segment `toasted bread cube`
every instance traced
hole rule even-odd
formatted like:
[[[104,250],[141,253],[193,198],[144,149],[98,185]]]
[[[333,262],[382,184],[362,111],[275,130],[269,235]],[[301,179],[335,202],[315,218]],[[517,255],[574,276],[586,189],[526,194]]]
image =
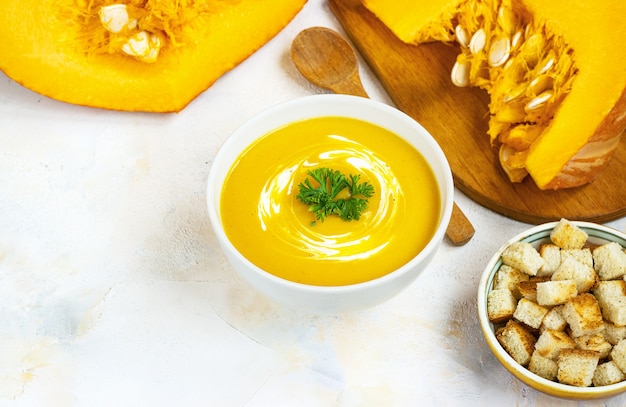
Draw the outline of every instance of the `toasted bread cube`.
[[[577,296],[578,293],[575,280],[561,280],[559,281],[549,281],[537,283],[536,288],[537,289],[536,293],[537,303],[543,306],[552,306],[564,304],[566,302],[570,299]]]
[[[493,289],[509,289],[518,300],[521,296],[518,289],[518,284],[522,281],[528,281],[529,276],[519,270],[505,264],[502,264],[496,273],[494,277],[494,284]]]
[[[626,375],[620,370],[616,363],[612,361],[608,361],[597,366],[593,376],[592,383],[596,386],[604,386],[612,384],[618,383],[626,379]]]
[[[574,337],[602,332],[604,328],[603,320],[599,305],[595,297],[589,293],[583,293],[571,299],[565,303],[562,312],[564,318],[568,324]]]
[[[612,345],[606,339],[602,333],[595,333],[597,334],[585,335],[575,338],[575,342],[578,349],[591,350],[597,351],[599,354],[601,360],[607,357],[612,349]]]
[[[611,345],[615,345],[621,341],[622,339],[626,339],[626,326],[617,326],[611,322],[604,320],[604,327],[603,334],[606,339]]]
[[[590,248],[586,247],[579,249],[565,249],[561,250],[561,262],[567,258],[572,258],[577,261],[589,267],[594,267],[593,258],[592,252]]]
[[[540,245],[538,252],[544,261],[543,265],[539,271],[537,272],[537,276],[551,276],[561,263],[561,249],[557,245],[550,243],[545,243]]]
[[[562,260],[561,264],[551,276],[551,281],[570,280],[574,280],[576,283],[577,293],[584,293],[590,291],[597,281],[597,275],[594,269],[577,261],[572,258],[566,258]]]
[[[539,337],[535,345],[535,350],[542,356],[554,360],[556,360],[563,349],[574,349],[576,345],[575,341],[562,331],[544,330]]]
[[[599,361],[599,357],[598,352],[579,349],[564,349],[561,352],[557,361],[558,370],[557,375],[557,380],[561,383],[581,387],[591,386],[594,373]]]
[[[499,342],[511,357],[518,363],[523,366],[527,366],[534,350],[536,339],[533,335],[520,324],[513,320],[509,320],[504,328],[499,329],[496,333],[496,337]]]
[[[619,297],[613,298],[609,301],[605,303],[604,307],[601,308],[603,316],[606,320],[611,322],[619,326],[626,326],[626,296]]]
[[[517,300],[513,295],[509,289],[498,289],[496,290],[492,290],[488,293],[487,300],[487,307],[488,317],[491,322],[496,323],[503,322],[513,317],[513,315],[517,306]]]
[[[563,218],[559,221],[551,232],[550,237],[552,242],[563,249],[581,249],[586,242],[588,237],[587,233],[566,219]]]
[[[594,288],[593,292],[600,306],[604,319],[620,326],[626,325],[626,282],[623,280],[607,280],[605,281],[599,281]]]
[[[503,263],[517,269],[530,276],[535,276],[540,268],[543,266],[544,261],[538,252],[530,243],[524,242],[515,242],[508,246],[502,253],[502,259]]]
[[[546,281],[542,278],[538,279],[535,276],[527,281],[521,281],[518,285],[518,291],[520,292],[521,296],[533,302],[537,302],[537,282]]]
[[[548,380],[555,381],[558,369],[557,364],[554,360],[541,356],[539,352],[535,351],[532,355],[528,367],[528,369],[532,372]]]
[[[610,359],[615,362],[618,367],[622,372],[626,372],[626,339],[622,339],[615,345],[610,353]]]
[[[593,252],[594,266],[601,280],[610,280],[623,278],[626,273],[626,254],[619,243],[615,242],[611,242],[595,248]]]
[[[610,302],[613,299],[626,296],[626,281],[622,280],[612,280],[602,281],[602,280],[597,282],[596,286],[593,289],[593,293],[596,297],[601,307],[605,304]]]
[[[525,298],[521,298],[518,302],[516,309],[513,316],[516,320],[523,323],[529,327],[536,329],[540,327],[544,317],[548,313],[549,309],[533,302]]]
[[[545,315],[540,328],[540,333],[544,330],[549,329],[557,331],[563,331],[567,327],[567,323],[562,315],[561,311],[564,306],[555,306],[550,309],[546,315]]]

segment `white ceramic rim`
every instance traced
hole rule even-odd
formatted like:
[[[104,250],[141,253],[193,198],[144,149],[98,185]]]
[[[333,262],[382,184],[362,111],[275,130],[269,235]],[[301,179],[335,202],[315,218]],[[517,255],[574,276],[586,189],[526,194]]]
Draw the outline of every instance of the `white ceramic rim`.
[[[559,222],[550,222],[530,228],[507,241],[492,257],[485,268],[478,287],[478,294],[477,303],[479,319],[485,338],[491,349],[499,349],[499,355],[506,360],[508,364],[507,369],[514,369],[517,373],[526,377],[540,386],[549,387],[560,393],[567,393],[573,397],[588,398],[595,395],[600,396],[606,393],[614,393],[620,390],[626,390],[626,381],[610,385],[597,387],[578,387],[551,381],[535,374],[516,362],[502,347],[495,337],[494,326],[489,320],[487,314],[487,294],[492,284],[496,272],[501,263],[501,256],[506,247],[515,242],[523,241],[532,243],[549,238],[549,233]],[[606,226],[584,221],[571,221],[569,222],[584,230],[589,236],[589,240],[600,239],[604,241],[616,241],[626,248],[626,235],[618,230]]]
[[[408,273],[425,258],[437,249],[439,243],[443,240],[452,212],[454,189],[452,173],[442,149],[426,129],[408,115],[386,104],[357,96],[333,94],[307,96],[279,104],[265,110],[248,120],[227,139],[217,153],[212,163],[207,182],[207,198],[209,218],[220,242],[227,246],[223,250],[228,250],[258,274],[263,275],[278,284],[304,291],[339,294],[360,290],[369,286],[379,285],[402,274]],[[230,241],[224,232],[219,214],[219,200],[211,195],[219,187],[221,191],[221,183],[230,169],[231,164],[226,162],[224,151],[244,144],[248,145],[261,134],[266,134],[280,126],[268,126],[264,124],[267,118],[275,117],[282,113],[282,123],[286,124],[298,120],[323,116],[341,116],[354,117],[384,127],[407,141],[401,129],[412,128],[411,134],[420,139],[441,164],[438,168],[430,168],[435,172],[439,172],[444,180],[444,185],[439,185],[442,201],[439,223],[442,224],[419,254],[399,268],[381,277],[360,283],[337,286],[318,286],[294,282],[276,276],[259,268],[239,252]],[[392,118],[393,125],[380,123],[380,118],[366,113],[372,112]],[[326,113],[320,114],[307,109],[321,106]],[[253,130],[258,127],[262,130]]]

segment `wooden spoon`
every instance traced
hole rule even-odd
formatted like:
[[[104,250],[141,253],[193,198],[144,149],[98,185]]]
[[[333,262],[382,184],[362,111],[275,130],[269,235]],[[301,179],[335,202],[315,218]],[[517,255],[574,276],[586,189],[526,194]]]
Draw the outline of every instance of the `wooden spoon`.
[[[315,85],[332,91],[336,93],[347,94],[364,97],[368,96],[362,85],[358,69],[358,62],[355,52],[345,39],[336,32],[330,29],[322,27],[312,27],[302,31],[294,38],[291,48],[291,57],[295,65],[302,75]],[[460,246],[465,244],[473,237],[475,230],[472,224],[458,206],[454,203],[452,214],[446,233],[448,239],[454,246]]]

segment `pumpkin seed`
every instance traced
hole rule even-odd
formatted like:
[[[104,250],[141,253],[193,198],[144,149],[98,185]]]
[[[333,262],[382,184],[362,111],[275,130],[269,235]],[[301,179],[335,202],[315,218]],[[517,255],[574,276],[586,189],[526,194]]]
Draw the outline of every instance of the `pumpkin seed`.
[[[492,43],[489,53],[488,61],[490,66],[494,67],[498,67],[504,64],[508,60],[510,53],[511,47],[510,38],[500,38]]]
[[[511,47],[512,49],[516,49],[520,44],[522,40],[524,31],[521,29],[514,33],[514,35],[511,40]]]
[[[134,28],[137,22],[136,19],[130,20],[126,4],[113,4],[111,5],[101,7],[98,13],[101,23],[105,28],[108,31],[112,33],[119,33],[125,28]]]
[[[514,88],[504,97],[503,102],[507,103],[520,97],[525,93],[527,89],[527,85],[523,83]]]
[[[529,88],[533,94],[538,95],[548,90],[552,90],[554,82],[554,78],[551,76],[546,74],[542,74],[531,81],[529,85]]]
[[[556,59],[554,53],[555,52],[551,50],[548,54],[548,56],[544,58],[544,59],[541,64],[539,64],[538,74],[540,75],[545,73],[550,70],[555,63]]]
[[[525,80],[525,77],[527,72],[525,64],[521,63],[520,59],[518,57],[514,57],[509,59],[503,68],[506,72],[507,77],[512,81],[516,83],[519,83]]]
[[[539,58],[545,47],[545,40],[543,35],[539,33],[535,33],[528,37],[524,43],[523,43],[520,51],[524,57],[529,66],[533,67],[536,66],[539,61]]]
[[[517,27],[517,21],[515,15],[512,10],[508,7],[500,6],[498,10],[497,21],[499,26],[505,33],[510,35],[514,33]]]
[[[455,32],[457,41],[463,48],[467,48],[468,47],[469,39],[468,40],[469,35],[467,31],[461,25],[457,25],[455,28]]]
[[[546,91],[535,97],[528,102],[525,107],[525,111],[529,112],[532,111],[536,110],[544,106],[549,99],[553,97],[553,92],[551,91]]]
[[[469,85],[469,82],[471,65],[469,61],[463,61],[457,60],[454,65],[452,69],[451,76],[452,81],[456,86],[461,87],[465,87]]]
[[[486,42],[486,36],[484,31],[482,28],[475,32],[470,41],[469,46],[471,53],[475,55],[481,52],[485,46]]]
[[[511,165],[515,159],[524,158],[524,165],[525,163],[525,157],[511,157],[516,153],[511,148],[503,144],[500,148],[499,153],[499,160],[502,167],[511,182],[517,183],[518,182],[522,182],[524,178],[529,174],[523,165],[520,169],[518,165]]]
[[[128,39],[122,46],[122,51],[128,55],[135,57],[144,62],[155,62],[162,44],[160,39],[155,35],[150,35],[145,31],[141,31]]]

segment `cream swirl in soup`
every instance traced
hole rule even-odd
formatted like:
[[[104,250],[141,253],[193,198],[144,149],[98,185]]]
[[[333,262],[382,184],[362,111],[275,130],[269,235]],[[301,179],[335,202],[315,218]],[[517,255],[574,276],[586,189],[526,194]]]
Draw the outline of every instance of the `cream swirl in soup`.
[[[406,263],[420,252],[433,236],[440,218],[441,202],[435,176],[422,155],[406,141],[390,131],[365,121],[341,117],[324,117],[295,122],[275,130],[261,138],[244,151],[232,167],[223,187],[221,206],[221,218],[227,235],[236,248],[250,261],[266,271],[287,280],[312,285],[338,286],[363,282],[385,275]],[[374,193],[359,220],[345,221],[336,216],[327,216],[324,221],[317,221],[309,206],[297,199],[298,187],[308,176],[307,171],[322,167],[338,170],[345,174],[360,174],[360,182],[369,182],[374,188]]]

